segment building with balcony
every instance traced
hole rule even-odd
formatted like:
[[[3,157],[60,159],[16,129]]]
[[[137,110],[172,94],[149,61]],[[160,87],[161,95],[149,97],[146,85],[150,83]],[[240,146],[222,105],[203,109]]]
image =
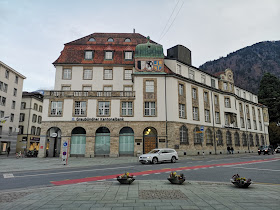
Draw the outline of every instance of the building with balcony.
[[[41,133],[42,114],[43,108],[43,95],[38,92],[23,92],[22,95],[20,111],[19,122],[19,131],[17,141],[17,152],[22,151],[22,152],[26,151],[33,151],[34,149],[39,150],[40,137]]]
[[[258,145],[268,143],[268,113],[267,108],[259,104],[257,96],[234,85],[233,74],[232,70],[228,69],[216,75],[209,74],[191,65],[191,51],[182,45],[175,46],[167,50],[167,56],[164,55],[162,46],[138,33],[94,33],[66,44],[58,59],[53,63],[56,69],[55,89],[51,91],[45,91],[42,129],[40,142],[39,157],[60,155],[62,141],[68,140],[70,144],[70,155],[90,157],[99,156],[106,156],[115,157],[124,155],[133,156],[148,152],[152,149],[166,147],[175,148],[180,155],[215,154],[225,153],[228,146],[233,147],[236,153],[256,151]]]
[[[17,136],[19,129],[18,129],[20,110],[20,106],[23,84],[23,82],[26,77],[4,63],[0,61],[0,154],[7,154],[7,148],[10,147],[10,153],[15,153],[16,151]]]

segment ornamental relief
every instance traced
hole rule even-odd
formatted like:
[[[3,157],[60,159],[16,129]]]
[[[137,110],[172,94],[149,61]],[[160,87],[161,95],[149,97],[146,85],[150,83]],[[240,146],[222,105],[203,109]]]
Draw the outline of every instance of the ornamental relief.
[[[136,69],[139,71],[154,71],[158,72],[163,71],[163,60],[140,60],[136,61]]]

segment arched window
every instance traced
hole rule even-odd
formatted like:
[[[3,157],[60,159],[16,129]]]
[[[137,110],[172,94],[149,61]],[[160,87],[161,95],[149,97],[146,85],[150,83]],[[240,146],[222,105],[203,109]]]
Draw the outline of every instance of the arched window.
[[[114,39],[112,38],[108,38],[107,42],[114,42]]]
[[[262,136],[261,134],[261,145],[265,145],[264,138],[263,134]]]
[[[206,131],[206,144],[209,144],[213,145],[213,137],[211,129],[208,128]]]
[[[95,42],[96,40],[92,37],[88,40],[91,42]]]
[[[188,144],[189,143],[188,138],[188,130],[184,125],[180,127],[180,144]]]
[[[229,147],[230,146],[232,145],[232,140],[231,133],[232,132],[228,131],[226,133],[226,143]]]
[[[223,145],[223,140],[222,133],[219,129],[218,131],[217,129],[216,136],[218,140],[217,141],[217,145]]]
[[[247,146],[247,140],[245,132],[244,134],[243,132],[242,137],[243,146]]]
[[[256,140],[256,146],[259,146],[259,137],[257,133],[255,138]]]
[[[194,144],[201,144],[202,143],[201,140],[200,133],[197,131],[200,131],[199,127],[195,127],[193,131],[194,135]]]
[[[253,135],[251,134],[250,133],[249,138],[250,146],[253,147],[254,145],[253,139]]]
[[[237,132],[235,132],[234,137],[235,142],[235,146],[240,146],[240,140],[239,133]]]
[[[131,42],[131,39],[130,38],[126,38],[124,42]]]

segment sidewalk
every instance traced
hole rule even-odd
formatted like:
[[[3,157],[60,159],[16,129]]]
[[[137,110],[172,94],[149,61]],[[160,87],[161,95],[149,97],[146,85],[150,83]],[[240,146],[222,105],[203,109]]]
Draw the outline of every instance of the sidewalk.
[[[29,189],[19,192],[0,193],[0,209],[4,210],[9,209],[22,209],[26,210],[33,209],[59,209],[64,210],[77,209],[88,210],[90,209],[97,210],[101,209],[106,210],[131,210],[182,209],[223,209],[252,209],[257,210],[272,209],[279,210],[280,198],[280,186],[276,185],[263,185],[253,184],[247,189],[236,188],[232,184],[224,183],[190,182],[186,182],[182,185],[172,185],[167,181],[136,181],[130,185],[121,185],[116,181],[94,182],[70,185],[49,187],[38,189]]]
[[[7,172],[22,171],[33,170],[37,170],[52,169],[64,167],[64,168],[79,167],[83,167],[101,165],[111,165],[127,163],[138,163],[138,157],[126,157],[110,158],[108,157],[104,158],[100,157],[88,158],[82,158],[70,157],[68,161],[68,165],[63,165],[61,158],[22,158],[16,159],[16,155],[12,155],[8,157],[4,156],[0,156],[0,172],[4,173]],[[256,153],[246,153],[248,154],[218,155],[206,155],[203,157],[202,155],[198,156],[185,156],[179,157],[179,160],[198,160],[209,159],[230,158],[234,158],[245,157],[251,155],[256,155]]]

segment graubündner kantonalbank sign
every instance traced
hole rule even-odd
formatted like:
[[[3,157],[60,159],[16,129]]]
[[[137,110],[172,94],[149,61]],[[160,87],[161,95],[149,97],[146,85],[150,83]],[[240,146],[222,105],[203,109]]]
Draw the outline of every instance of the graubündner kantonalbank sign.
[[[124,121],[124,118],[72,118],[72,121],[84,121],[88,122],[103,121]]]

